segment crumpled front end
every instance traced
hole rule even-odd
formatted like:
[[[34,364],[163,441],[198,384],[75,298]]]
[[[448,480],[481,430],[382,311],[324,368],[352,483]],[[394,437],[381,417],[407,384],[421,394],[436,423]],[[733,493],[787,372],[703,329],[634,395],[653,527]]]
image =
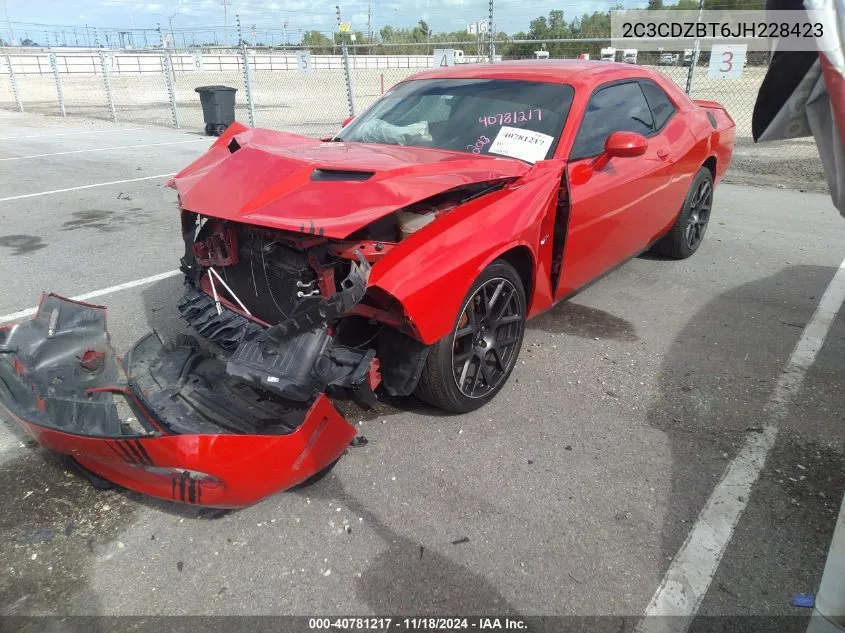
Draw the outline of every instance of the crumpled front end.
[[[152,332],[136,343],[120,364],[109,343],[105,308],[46,294],[34,319],[0,330],[0,404],[47,448],[66,454],[94,475],[134,490],[175,501],[227,508],[245,506],[321,474],[338,459],[356,434],[331,403],[328,396],[350,397],[365,407],[374,405],[377,387],[394,396],[410,395],[416,387],[429,349],[399,301],[369,281],[371,270],[407,236],[460,203],[502,185],[471,184],[423,205],[377,221],[344,239],[331,238],[311,222],[292,232],[215,217],[182,208],[184,294],[176,305],[182,317],[202,340],[184,334],[167,343]]]
[[[69,456],[87,470],[114,483],[156,497],[205,506],[228,508],[242,507],[303,482],[335,463],[355,436],[355,428],[345,421],[320,388],[324,377],[312,365],[307,380],[285,375],[284,367],[274,366],[279,382],[275,383],[262,354],[279,361],[281,346],[267,339],[272,350],[253,347],[251,356],[233,360],[203,349],[195,338],[183,335],[166,344],[153,332],[138,341],[120,364],[109,342],[105,308],[45,294],[35,318],[0,330],[0,405],[45,447]],[[288,390],[267,388],[282,383]],[[228,370],[227,363],[236,363],[235,371]]]

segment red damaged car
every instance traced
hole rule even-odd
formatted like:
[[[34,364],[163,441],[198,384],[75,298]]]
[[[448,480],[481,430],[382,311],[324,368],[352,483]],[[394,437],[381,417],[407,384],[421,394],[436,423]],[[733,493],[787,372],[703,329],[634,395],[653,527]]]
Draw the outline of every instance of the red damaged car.
[[[734,122],[717,102],[692,101],[668,78],[642,67],[600,62],[567,61],[463,66],[421,73],[397,85],[333,138],[321,140],[233,124],[206,153],[171,179],[178,196],[184,245],[185,293],[177,307],[201,340],[187,334],[167,343],[149,333],[119,361],[109,344],[105,309],[46,294],[34,319],[0,330],[0,403],[45,446],[65,454],[100,478],[158,497],[214,507],[241,507],[321,474],[341,456],[356,432],[331,403],[326,394],[351,396],[366,405],[379,391],[398,396],[413,394],[437,407],[463,413],[489,402],[507,381],[519,355],[526,320],[569,296],[614,267],[650,248],[672,258],[690,257],[700,245],[709,220],[714,187],[728,167],[734,144]]]

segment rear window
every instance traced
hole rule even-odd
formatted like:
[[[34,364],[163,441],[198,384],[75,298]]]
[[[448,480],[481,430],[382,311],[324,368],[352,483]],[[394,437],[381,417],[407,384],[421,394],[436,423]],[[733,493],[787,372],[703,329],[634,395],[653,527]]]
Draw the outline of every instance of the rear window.
[[[553,154],[572,102],[574,91],[569,85],[537,82],[488,79],[434,79],[410,81],[399,85],[385,95],[368,110],[338,134],[337,138],[342,141],[426,147],[486,155],[508,156],[531,162],[548,158]]]

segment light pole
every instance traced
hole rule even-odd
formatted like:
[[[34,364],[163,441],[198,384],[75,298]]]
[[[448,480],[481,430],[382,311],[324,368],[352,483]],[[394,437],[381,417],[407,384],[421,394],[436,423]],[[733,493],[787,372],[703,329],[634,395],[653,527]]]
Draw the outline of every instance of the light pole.
[[[9,43],[10,47],[15,45],[15,38],[8,12],[8,6],[6,0],[4,0],[3,3],[5,17],[10,38]]]
[[[174,32],[173,23],[173,18],[179,15],[184,15],[180,12],[176,12],[170,15],[158,14],[149,14],[157,17],[167,18],[169,23],[172,46],[175,48],[177,44]]]
[[[181,13],[177,12],[172,14],[168,17],[170,28],[171,37],[173,42],[173,47],[175,48],[177,44],[173,27],[173,21],[172,21],[174,17]]]
[[[225,45],[230,47],[231,43],[229,36],[228,19],[228,0],[222,0],[222,3],[224,11],[224,25]]]

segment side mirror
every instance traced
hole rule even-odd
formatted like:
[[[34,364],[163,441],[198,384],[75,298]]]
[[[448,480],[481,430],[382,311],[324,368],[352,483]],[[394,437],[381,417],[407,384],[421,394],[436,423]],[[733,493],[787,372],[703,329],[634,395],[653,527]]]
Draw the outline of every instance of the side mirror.
[[[648,143],[646,138],[642,135],[634,132],[622,131],[618,131],[610,134],[606,139],[604,152],[593,161],[592,167],[597,170],[602,168],[608,163],[610,159],[615,157],[619,158],[640,156],[644,154],[647,148]]]
[[[344,128],[353,120],[354,120],[355,116],[353,115],[352,115],[343,120],[341,127]]]

